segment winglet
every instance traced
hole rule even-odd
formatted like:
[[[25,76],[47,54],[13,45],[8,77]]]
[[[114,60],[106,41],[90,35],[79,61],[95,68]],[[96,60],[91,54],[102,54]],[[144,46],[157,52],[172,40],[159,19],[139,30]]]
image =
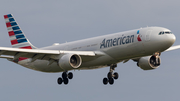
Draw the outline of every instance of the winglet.
[[[16,21],[15,20],[12,14],[6,14],[8,15],[4,15],[4,17],[6,24],[9,35],[11,42],[12,47],[15,48],[32,49],[34,49],[37,48],[33,46],[25,36],[23,32],[20,28]]]

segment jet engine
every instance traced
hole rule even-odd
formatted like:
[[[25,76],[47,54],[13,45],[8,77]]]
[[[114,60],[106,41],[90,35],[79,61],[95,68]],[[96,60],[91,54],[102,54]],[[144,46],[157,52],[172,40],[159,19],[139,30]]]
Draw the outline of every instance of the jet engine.
[[[82,60],[80,56],[76,54],[65,54],[62,56],[61,57],[58,62],[59,66],[65,70],[74,69],[75,69],[81,66],[82,62]]]
[[[159,56],[148,56],[146,57],[141,57],[138,62],[137,64],[141,69],[146,70],[150,70],[158,68],[160,66],[161,60]]]

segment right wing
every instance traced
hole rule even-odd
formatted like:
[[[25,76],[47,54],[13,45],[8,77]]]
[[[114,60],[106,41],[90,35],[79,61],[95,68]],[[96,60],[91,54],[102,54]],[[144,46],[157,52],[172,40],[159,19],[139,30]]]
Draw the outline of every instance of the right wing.
[[[177,46],[173,46],[169,48],[166,50],[164,51],[169,51],[179,49],[180,47],[180,45],[175,45]]]

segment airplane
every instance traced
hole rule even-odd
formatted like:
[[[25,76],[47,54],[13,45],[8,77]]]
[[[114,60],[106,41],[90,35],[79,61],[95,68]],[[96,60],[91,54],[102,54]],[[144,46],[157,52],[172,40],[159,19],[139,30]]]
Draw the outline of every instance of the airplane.
[[[104,85],[108,84],[113,85],[114,81],[118,79],[119,75],[118,73],[114,71],[117,66],[117,64],[121,62],[125,63],[131,60],[137,62],[137,66],[144,70],[152,70],[157,68],[160,66],[161,62],[160,56],[162,52],[174,50],[180,48],[180,45],[172,46],[176,39],[175,35],[167,28],[159,27],[148,27],[136,29],[128,31],[115,33],[86,39],[60,44],[56,43],[51,46],[44,47],[42,48],[38,48],[32,45],[23,32],[17,23],[12,14],[8,14],[4,16],[12,48],[8,47],[0,47],[0,58],[4,58],[10,61],[33,70],[44,72],[53,73],[58,72],[62,72],[62,76],[57,79],[57,82],[60,86],[63,82],[66,86],[69,82],[69,80],[73,78],[73,73],[68,71],[75,70],[85,70],[96,69],[106,67],[110,67],[106,77],[102,80]]]

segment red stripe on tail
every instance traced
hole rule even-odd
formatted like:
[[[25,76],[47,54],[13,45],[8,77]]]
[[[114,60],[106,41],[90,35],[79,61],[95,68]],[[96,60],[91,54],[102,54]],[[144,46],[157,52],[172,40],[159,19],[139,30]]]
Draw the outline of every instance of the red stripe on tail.
[[[5,20],[7,18],[9,17],[6,15],[4,15]]]
[[[18,44],[18,42],[16,38],[15,40],[11,40],[11,44],[14,45],[14,44]]]
[[[11,31],[7,33],[9,33],[9,36],[11,36],[15,35],[14,32],[15,31]]]
[[[22,49],[32,49],[32,47],[30,46],[27,46],[23,47],[19,47]]]
[[[6,23],[7,28],[8,27],[11,27],[11,25],[9,21],[8,23]]]

